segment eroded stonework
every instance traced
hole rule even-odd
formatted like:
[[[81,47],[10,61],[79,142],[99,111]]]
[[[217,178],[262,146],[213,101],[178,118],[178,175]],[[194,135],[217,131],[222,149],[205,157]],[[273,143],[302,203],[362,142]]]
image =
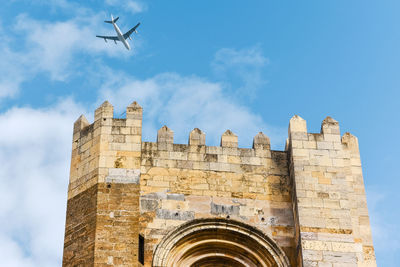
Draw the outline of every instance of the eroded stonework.
[[[255,136],[252,148],[238,148],[238,137],[228,129],[221,137],[221,146],[205,146],[205,134],[197,128],[190,133],[188,145],[173,143],[173,131],[165,126],[158,131],[157,142],[141,142],[142,109],[135,101],[127,108],[126,119],[113,119],[113,106],[106,101],[95,111],[95,121],[91,125],[82,115],[74,124],[73,147],[69,188],[63,266],[376,266],[365,196],[357,138],[348,133],[341,137],[338,123],[329,117],[324,120],[319,134],[307,133],[306,121],[296,115],[290,120],[288,140],[284,151],[271,151],[269,138],[261,132]]]

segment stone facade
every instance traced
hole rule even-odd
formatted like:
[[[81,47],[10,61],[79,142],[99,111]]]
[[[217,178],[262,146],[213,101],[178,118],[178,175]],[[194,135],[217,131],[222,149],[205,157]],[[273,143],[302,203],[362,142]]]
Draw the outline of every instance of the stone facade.
[[[295,115],[289,122],[289,137],[284,151],[271,151],[269,138],[262,133],[255,135],[252,148],[238,148],[238,137],[228,129],[221,137],[221,146],[205,146],[205,134],[197,128],[190,132],[188,145],[173,143],[173,130],[165,126],[158,131],[157,142],[141,142],[142,109],[135,101],[126,109],[126,119],[113,119],[113,107],[106,101],[95,111],[95,121],[91,124],[82,116],[74,123],[74,130],[64,247],[63,266],[339,266],[376,266],[368,215],[357,138],[348,133],[341,137],[338,123],[329,116],[324,120],[319,134],[308,133],[305,120]]]

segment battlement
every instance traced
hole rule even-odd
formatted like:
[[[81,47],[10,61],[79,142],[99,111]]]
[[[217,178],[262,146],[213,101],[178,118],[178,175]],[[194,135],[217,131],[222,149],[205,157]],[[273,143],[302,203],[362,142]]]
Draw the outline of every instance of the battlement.
[[[159,246],[179,226],[207,218],[225,222],[236,221],[253,228],[270,238],[274,246],[282,248],[281,257],[292,266],[347,265],[351,263],[373,266],[374,259],[357,138],[347,132],[341,137],[339,123],[329,116],[322,121],[320,133],[308,133],[306,121],[297,115],[290,118],[285,149],[281,151],[272,150],[269,137],[261,132],[254,136],[252,148],[239,148],[237,135],[228,129],[220,136],[220,146],[206,146],[206,132],[196,128],[188,133],[188,142],[184,144],[174,144],[174,131],[165,125],[157,131],[157,139],[153,142],[142,141],[142,122],[143,110],[138,103],[134,102],[126,108],[126,118],[114,118],[114,107],[106,101],[95,110],[94,120],[91,124],[83,115],[78,118],[74,125],[66,230],[64,261],[65,266],[84,262],[77,255],[89,261],[111,265],[118,262],[131,266],[143,260],[146,266],[152,266],[153,259],[164,261],[153,255],[163,255],[164,248]],[[87,232],[80,241],[69,242],[83,229]],[[146,245],[139,250],[142,237]],[[76,243],[85,248],[77,250]],[[137,257],[139,251],[144,251],[144,255]]]
[[[90,124],[83,114],[81,115],[74,124],[74,141],[83,138],[97,136],[100,132],[99,128],[103,128],[112,127],[110,133],[110,128],[102,132],[115,135],[121,135],[119,139],[123,142],[123,135],[141,135],[142,117],[142,107],[135,101],[126,108],[126,119],[114,118],[113,113],[113,106],[106,100],[95,112],[95,116],[94,123]],[[331,147],[331,143],[342,143],[348,146],[355,146],[348,142],[357,142],[356,137],[342,139],[340,136],[339,122],[328,116],[322,121],[320,133],[308,133],[306,121],[296,114],[290,120],[288,131],[288,136],[285,151],[288,149],[289,139],[298,141],[299,140],[304,141],[303,147],[307,148],[307,141],[329,142],[327,143],[320,143],[321,149],[325,146]],[[157,150],[164,151],[169,151],[174,147],[179,150],[178,147],[182,147],[185,145],[176,146],[173,141],[174,132],[165,125],[158,130],[157,137]],[[229,129],[222,134],[220,144],[220,150],[229,152],[235,156],[240,152],[234,152],[236,147],[238,151],[250,151],[246,148],[238,148],[238,137]],[[202,146],[206,147],[205,142],[206,134],[198,128],[194,128],[189,134],[188,143],[187,147]],[[270,138],[261,132],[253,138],[252,151],[270,150]],[[292,146],[299,147],[299,142],[292,142]],[[210,147],[209,150],[219,150],[215,147]],[[130,127],[130,131],[120,129]],[[256,153],[257,157],[264,153]],[[352,135],[346,132],[345,136]],[[152,145],[152,150],[154,150],[154,145]]]
[[[165,125],[158,130],[156,142],[142,142],[142,107],[135,101],[126,108],[126,119],[114,118],[113,113],[113,106],[106,100],[95,112],[94,121],[91,125],[82,114],[74,124],[73,148],[76,149],[75,154],[81,154],[80,161],[90,157],[88,148],[103,143],[96,152],[102,151],[99,164],[92,164],[92,168],[86,167],[86,176],[90,174],[96,166],[108,168],[126,168],[126,157],[122,156],[116,158],[116,150],[120,156],[123,151],[141,153],[140,162],[140,167],[172,167],[199,170],[219,171],[240,173],[259,168],[283,169],[278,166],[286,163],[287,151],[291,151],[294,158],[305,160],[311,158],[315,153],[319,155],[316,164],[329,163],[331,159],[328,150],[340,150],[349,148],[358,152],[357,138],[348,133],[341,138],[338,122],[330,117],[323,120],[320,133],[308,133],[306,121],[297,115],[293,116],[289,123],[288,137],[284,151],[271,150],[269,137],[260,131],[253,139],[253,148],[238,148],[238,136],[230,130],[226,130],[221,137],[220,146],[209,146],[205,144],[206,134],[198,128],[193,129],[189,134],[187,144],[174,144],[174,132]],[[310,152],[310,148],[316,150]]]

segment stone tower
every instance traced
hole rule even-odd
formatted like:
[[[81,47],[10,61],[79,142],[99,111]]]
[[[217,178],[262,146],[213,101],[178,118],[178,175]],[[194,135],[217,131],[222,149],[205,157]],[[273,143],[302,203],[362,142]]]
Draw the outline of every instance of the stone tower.
[[[95,112],[95,119],[91,125],[82,115],[75,123],[74,128],[64,247],[63,266],[290,266],[376,266],[363,181],[357,138],[347,132],[341,137],[338,122],[328,116],[322,123],[321,133],[308,133],[305,119],[295,116],[290,120],[287,143],[284,151],[270,150],[270,139],[261,132],[254,137],[253,148],[238,148],[238,137],[228,129],[222,136],[220,146],[205,146],[205,133],[197,128],[190,132],[188,144],[174,144],[172,130],[165,126],[158,131],[157,142],[142,142],[142,108],[134,101],[126,110],[126,119],[113,119],[113,106],[106,101]]]

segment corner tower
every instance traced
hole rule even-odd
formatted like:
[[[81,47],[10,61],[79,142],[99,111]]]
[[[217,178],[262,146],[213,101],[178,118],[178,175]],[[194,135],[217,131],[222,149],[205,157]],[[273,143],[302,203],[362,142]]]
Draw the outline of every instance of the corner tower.
[[[289,122],[289,131],[288,148],[290,175],[293,186],[292,197],[296,230],[297,266],[376,266],[363,179],[357,138],[349,133],[340,136],[339,122],[328,116],[322,123],[320,133],[308,133],[306,121],[298,116],[294,116]]]
[[[138,259],[139,211],[139,186],[141,147],[142,108],[134,101],[126,110],[126,119],[113,119],[113,106],[106,100],[95,112],[94,123],[89,124],[85,117],[81,116],[74,124],[70,178],[69,184],[63,262],[63,266],[100,266],[113,265],[136,266]]]

